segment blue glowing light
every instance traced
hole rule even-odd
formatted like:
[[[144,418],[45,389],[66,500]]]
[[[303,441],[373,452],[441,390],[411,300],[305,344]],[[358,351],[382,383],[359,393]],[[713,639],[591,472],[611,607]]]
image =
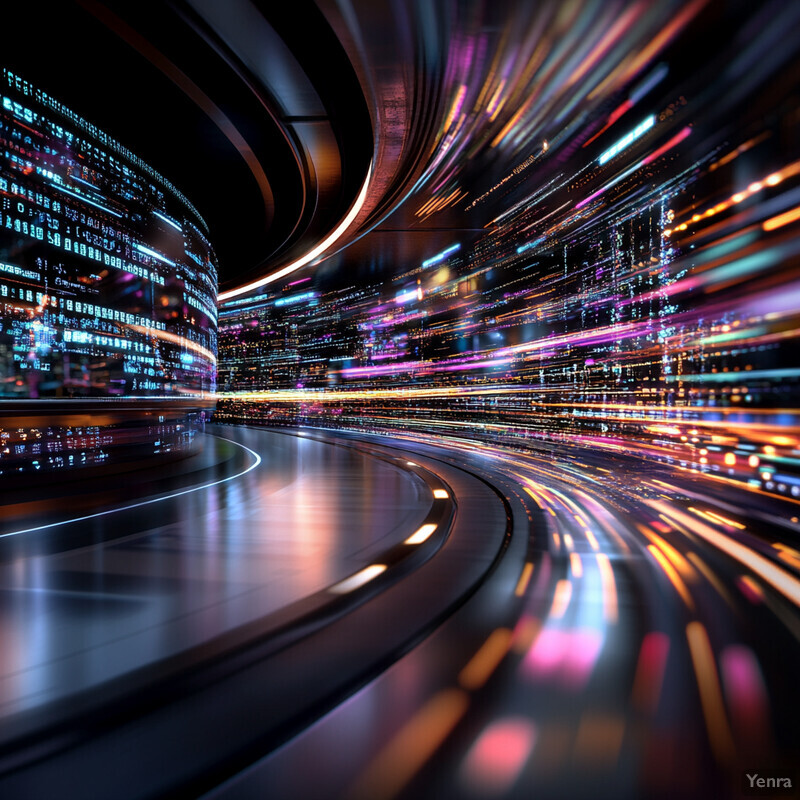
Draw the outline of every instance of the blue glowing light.
[[[310,291],[301,294],[277,299],[274,304],[276,306],[280,306],[289,305],[312,299],[316,297],[316,292]]]
[[[176,266],[175,262],[168,259],[164,256],[151,249],[144,246],[138,243],[135,244],[136,249],[145,254],[171,266],[174,267]]]
[[[650,115],[633,130],[600,155],[598,159],[598,164],[602,165],[621,152],[629,146],[651,128],[655,125],[655,115]]]
[[[445,250],[423,262],[422,266],[425,268],[436,264],[444,260],[451,254],[460,249],[460,244],[455,244]]]
[[[78,199],[118,218],[122,218],[123,215],[86,197],[85,195],[75,192],[55,182],[54,182],[52,187],[59,191]]]
[[[153,214],[177,230],[177,231],[182,232],[181,226],[173,220],[169,218],[163,214],[155,210],[151,210]]]

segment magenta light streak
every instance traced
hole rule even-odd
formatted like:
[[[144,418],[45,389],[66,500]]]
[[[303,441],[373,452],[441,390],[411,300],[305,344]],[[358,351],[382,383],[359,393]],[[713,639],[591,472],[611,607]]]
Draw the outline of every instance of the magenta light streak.
[[[590,677],[602,649],[604,638],[599,631],[592,629],[564,630],[552,628],[543,630],[524,660],[521,668],[525,674],[536,681],[556,681],[565,688],[576,690],[583,688]]]
[[[768,701],[762,673],[755,655],[749,648],[739,645],[732,645],[725,648],[720,657],[720,664],[726,696],[731,715],[731,720],[737,730],[747,735],[751,740],[765,737],[769,729],[768,716]]]
[[[387,375],[401,372],[414,371],[424,366],[424,362],[402,362],[390,365],[370,367],[359,367],[347,368],[338,372],[345,378],[353,377],[367,377],[379,375]]]
[[[472,369],[487,368],[501,366],[509,364],[513,362],[513,358],[505,358],[503,359],[490,359],[462,364],[454,364],[446,366],[436,366],[429,370],[432,372],[445,372]]]

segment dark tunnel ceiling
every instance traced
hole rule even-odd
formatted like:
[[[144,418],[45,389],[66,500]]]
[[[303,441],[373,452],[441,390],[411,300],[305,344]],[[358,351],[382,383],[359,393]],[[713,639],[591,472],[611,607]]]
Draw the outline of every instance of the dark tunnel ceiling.
[[[101,128],[144,159],[187,195],[207,221],[219,260],[221,289],[261,276],[270,260],[286,259],[309,248],[343,216],[361,186],[372,154],[373,139],[369,116],[357,79],[335,36],[313,3],[295,0],[288,11],[267,2],[253,4],[285,42],[312,82],[320,107],[317,115],[334,129],[341,157],[333,192],[315,204],[313,180],[308,184],[308,164],[299,163],[276,119],[282,115],[277,102],[236,60],[187,4],[121,2],[101,3],[67,1],[34,6],[15,5],[3,9],[4,41],[2,63]],[[245,159],[203,109],[161,69],[173,64],[224,113],[253,152],[267,176],[275,208],[266,208],[263,193]],[[298,20],[303,20],[302,31],[296,30]],[[323,65],[318,53],[327,54]]]
[[[434,167],[446,147],[447,116],[459,89],[450,72],[458,63],[473,95],[487,82],[492,60],[501,57],[521,71],[519,54],[538,26],[555,42],[566,33],[555,23],[566,15],[571,36],[605,22],[626,4],[578,4],[569,12],[559,3],[498,2],[490,4],[356,2],[347,22],[335,0],[276,2],[265,0],[197,0],[147,3],[72,1],[46,4],[35,20],[19,5],[4,9],[4,64],[52,94],[126,145],[178,186],[206,218],[219,259],[222,290],[241,285],[293,260],[316,245],[343,217],[361,187],[371,159],[375,158],[369,206],[353,227],[367,235],[317,268],[325,281],[344,271],[352,278],[369,277],[424,258],[457,240],[465,244],[480,234],[492,218],[510,206],[524,186],[544,185],[565,167],[575,149],[587,146],[603,121],[627,96],[628,86],[594,101],[572,95],[555,73],[541,89],[555,97],[550,116],[544,116],[533,138],[507,149],[492,146],[493,131],[487,124],[469,131],[464,150],[448,154],[438,172]],[[662,63],[669,64],[669,80],[653,99],[653,109],[663,108],[684,92],[697,95],[710,75],[724,67],[722,50],[707,38],[710,29],[718,42],[732,36],[746,3],[706,4],[681,36],[661,52]],[[164,59],[188,76],[231,120],[267,174],[274,199],[274,219],[244,158],[202,109],[164,73]],[[257,52],[284,49],[304,76],[300,88],[311,87],[309,97],[289,96],[247,60],[248,41]],[[309,174],[326,159],[303,158],[301,136],[317,125],[329,132],[319,151],[328,153],[332,135],[338,150],[327,175]],[[465,202],[421,219],[416,213],[449,179],[467,190]],[[572,138],[495,192],[501,181],[547,138]],[[682,4],[666,2],[654,8],[650,25],[669,20]],[[474,40],[486,45],[481,59],[468,49]],[[566,132],[557,109],[571,109]],[[422,185],[410,202],[402,203],[418,180]],[[602,144],[602,139],[583,152],[590,157]],[[503,111],[510,120],[518,106]]]

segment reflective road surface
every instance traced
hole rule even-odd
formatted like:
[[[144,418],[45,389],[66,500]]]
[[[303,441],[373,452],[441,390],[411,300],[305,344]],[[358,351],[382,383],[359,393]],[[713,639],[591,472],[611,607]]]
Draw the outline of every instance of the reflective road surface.
[[[161,493],[128,477],[124,501],[106,494],[71,523],[62,503],[38,521],[20,507],[4,520],[2,624],[2,738],[0,788],[5,796],[55,796],[66,781],[75,797],[207,796],[214,798],[740,797],[751,775],[792,776],[800,752],[796,681],[800,664],[800,531],[798,502],[727,484],[724,478],[560,442],[519,451],[488,444],[400,434],[393,438],[306,430],[299,434],[240,428],[210,428],[202,469],[164,479]]]
[[[4,717],[108,680],[117,675],[196,646],[274,612],[339,581],[369,560],[370,549],[381,549],[421,523],[432,503],[424,482],[411,471],[354,450],[264,431],[228,429],[206,437],[203,459],[206,465],[199,482],[131,499],[126,475],[117,476],[118,493],[103,498],[107,507],[97,512],[63,498],[58,504],[59,523],[43,522],[35,514],[4,521],[0,547],[3,591],[0,618],[3,642],[0,664],[0,712]],[[164,479],[174,480],[187,465],[178,463]],[[365,493],[374,497],[374,504],[363,503]]]

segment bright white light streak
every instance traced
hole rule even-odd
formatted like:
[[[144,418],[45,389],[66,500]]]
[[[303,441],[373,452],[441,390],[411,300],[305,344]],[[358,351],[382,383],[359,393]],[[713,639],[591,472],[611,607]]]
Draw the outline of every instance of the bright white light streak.
[[[437,525],[430,523],[421,526],[412,536],[405,540],[404,544],[413,545],[420,544],[427,540],[436,529]]]
[[[360,211],[366,199],[372,172],[372,163],[370,163],[364,183],[356,200],[348,213],[337,228],[325,239],[313,249],[292,263],[256,281],[234,289],[219,294],[218,300],[223,301],[229,298],[241,295],[279,279],[291,273],[304,266],[320,255],[343,235]]]
[[[435,499],[448,499],[449,496],[447,491],[442,489],[437,489],[432,492]]]
[[[451,254],[459,250],[461,245],[457,243],[423,262],[422,267],[425,268],[436,264],[446,259]]]
[[[215,481],[168,495],[139,502],[117,508],[34,527],[0,534],[0,538],[3,538],[57,527],[113,514],[149,505],[192,493],[231,481],[244,475],[259,466],[262,460],[258,453],[239,443],[223,437],[215,436],[213,437],[232,443],[242,448],[252,455],[255,459],[254,463],[244,470],[234,475]]]
[[[87,203],[112,215],[121,218],[123,215],[90,199],[84,195],[72,191],[63,186],[53,183],[52,187],[62,192],[75,197],[79,199],[83,202]]]
[[[367,583],[385,571],[387,567],[385,564],[373,564],[361,570],[348,578],[329,588],[330,593],[339,594],[343,594],[351,592]]]

